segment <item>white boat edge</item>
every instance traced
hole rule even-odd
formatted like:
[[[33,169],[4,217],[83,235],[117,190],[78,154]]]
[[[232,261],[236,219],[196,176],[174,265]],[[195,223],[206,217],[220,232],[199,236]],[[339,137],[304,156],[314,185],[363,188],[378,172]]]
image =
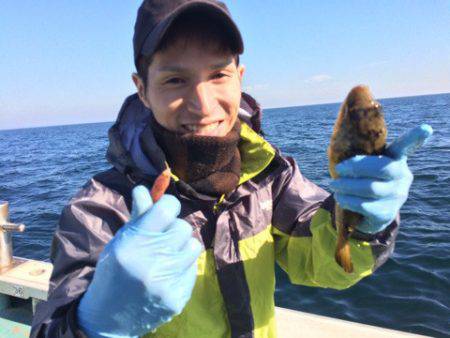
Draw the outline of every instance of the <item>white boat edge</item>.
[[[284,338],[308,338],[337,337],[354,338],[421,337],[425,336],[399,331],[364,324],[318,315],[283,308],[275,307],[278,336]],[[8,330],[8,326],[13,330],[29,330],[29,323],[15,324],[12,315],[5,319],[5,315],[8,311],[9,298],[13,297],[30,300],[32,310],[38,302],[47,298],[50,276],[53,268],[52,263],[15,257],[14,262],[10,267],[0,270],[0,332]]]
[[[300,338],[327,338],[334,337],[357,338],[375,338],[428,337],[420,335],[358,323],[299,311],[284,308],[276,307],[275,310],[276,315],[277,329],[279,337]]]

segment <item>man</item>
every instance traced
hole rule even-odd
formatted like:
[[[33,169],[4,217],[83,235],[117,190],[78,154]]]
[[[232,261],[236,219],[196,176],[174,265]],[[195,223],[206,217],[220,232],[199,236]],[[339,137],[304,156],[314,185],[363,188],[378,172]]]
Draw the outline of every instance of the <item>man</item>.
[[[398,228],[395,218],[408,193],[412,176],[406,164],[406,152],[413,145],[420,143],[429,133],[428,128],[419,128],[390,148],[391,157],[359,157],[348,161],[339,168],[342,179],[333,182],[336,193],[333,197],[301,176],[294,159],[283,156],[261,136],[259,107],[254,99],[240,91],[245,68],[238,62],[244,46],[239,31],[222,3],[215,1],[148,0],[140,6],[135,28],[134,43],[135,61],[138,72],[132,76],[139,94],[127,98],[116,122],[109,131],[110,143],[107,156],[113,168],[92,178],[64,209],[52,246],[53,271],[48,301],[39,305],[33,322],[32,337],[230,337],[275,337],[274,309],[275,261],[285,270],[293,283],[320,287],[347,288],[371,273],[384,262],[392,251]],[[334,260],[336,233],[333,221],[334,196],[345,208],[362,213],[366,219],[351,241],[354,273],[346,273]],[[148,191],[154,180],[168,165],[172,171],[172,181],[166,195],[154,204]]]

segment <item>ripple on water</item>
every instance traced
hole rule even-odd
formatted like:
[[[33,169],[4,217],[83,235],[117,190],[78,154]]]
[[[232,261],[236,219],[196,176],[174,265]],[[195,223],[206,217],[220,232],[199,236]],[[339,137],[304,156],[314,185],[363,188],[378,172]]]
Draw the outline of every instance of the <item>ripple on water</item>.
[[[309,312],[375,325],[440,337],[448,336],[450,312],[449,298],[450,216],[450,163],[449,159],[450,149],[450,94],[431,96],[382,100],[389,128],[389,141],[422,122],[430,123],[435,130],[434,139],[408,159],[408,163],[415,176],[409,199],[402,209],[402,222],[393,257],[372,275],[349,289],[341,291],[292,285],[284,272],[277,268],[277,287],[275,295],[277,305]],[[10,201],[13,219],[25,222],[28,227],[26,233],[14,236],[15,255],[38,259],[48,259],[52,234],[58,222],[60,212],[73,194],[94,174],[109,167],[104,157],[107,145],[107,131],[112,123],[105,123],[0,132],[0,198]],[[326,152],[339,104],[264,110],[263,128],[267,136],[282,152],[295,158],[303,175],[312,181],[327,189],[329,180]]]

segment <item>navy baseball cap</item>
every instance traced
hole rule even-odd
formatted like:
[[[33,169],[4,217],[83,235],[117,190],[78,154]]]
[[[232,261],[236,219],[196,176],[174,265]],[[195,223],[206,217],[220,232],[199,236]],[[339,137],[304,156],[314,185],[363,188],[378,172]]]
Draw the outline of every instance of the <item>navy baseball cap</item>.
[[[242,54],[244,49],[243,42],[239,29],[231,17],[231,15],[226,5],[220,1],[212,0],[144,0],[138,10],[133,40],[135,65],[138,67],[138,61],[141,56],[151,56],[155,51],[174,20],[182,14],[191,11],[199,10],[199,15],[211,15],[217,20],[221,20],[228,32],[232,38],[230,44],[232,51],[238,54]]]

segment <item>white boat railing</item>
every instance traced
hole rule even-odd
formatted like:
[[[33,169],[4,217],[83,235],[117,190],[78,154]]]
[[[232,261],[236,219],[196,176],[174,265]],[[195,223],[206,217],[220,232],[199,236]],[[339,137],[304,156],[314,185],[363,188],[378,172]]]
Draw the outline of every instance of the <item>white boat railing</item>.
[[[13,250],[12,243],[12,232],[23,232],[25,229],[25,225],[21,224],[16,224],[9,222],[9,205],[7,201],[0,201],[0,269],[7,267],[12,264],[12,254]]]

